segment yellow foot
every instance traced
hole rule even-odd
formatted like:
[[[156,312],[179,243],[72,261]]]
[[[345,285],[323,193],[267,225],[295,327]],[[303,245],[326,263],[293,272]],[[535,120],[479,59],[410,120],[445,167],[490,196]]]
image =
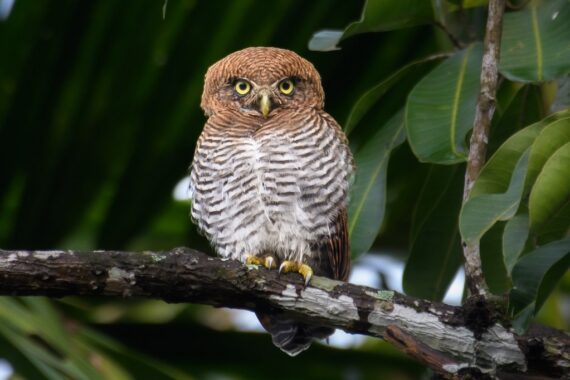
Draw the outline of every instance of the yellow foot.
[[[308,285],[313,274],[313,271],[311,267],[305,264],[299,262],[286,260],[281,263],[279,269],[279,273],[283,273],[294,272],[301,274],[303,276],[305,285],[306,286]]]
[[[276,269],[277,265],[273,257],[268,255],[268,256],[259,257],[259,256],[250,255],[246,255],[246,259],[245,261],[246,265],[261,265],[268,269]]]

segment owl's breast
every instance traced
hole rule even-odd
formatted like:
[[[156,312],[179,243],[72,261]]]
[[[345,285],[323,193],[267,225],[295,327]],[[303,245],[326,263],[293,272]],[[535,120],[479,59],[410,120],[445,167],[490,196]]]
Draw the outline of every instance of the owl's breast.
[[[330,222],[346,204],[348,180],[352,166],[350,152],[336,129],[330,126],[325,118],[315,117],[311,119],[287,120],[288,128],[276,119],[253,133],[229,134],[215,138],[216,142],[203,141],[196,153],[192,172],[194,187],[192,215],[202,229],[214,244],[220,255],[238,258],[247,253],[252,254],[264,251],[271,251],[286,257],[301,256],[309,253],[311,243],[331,233]],[[208,148],[208,154],[199,154],[204,148]]]

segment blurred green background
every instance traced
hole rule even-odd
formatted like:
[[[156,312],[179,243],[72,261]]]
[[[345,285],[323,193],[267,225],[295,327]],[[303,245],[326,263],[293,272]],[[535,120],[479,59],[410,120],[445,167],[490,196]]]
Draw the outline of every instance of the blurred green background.
[[[187,220],[188,206],[172,202],[173,187],[186,173],[193,154],[194,144],[205,120],[199,104],[204,74],[209,65],[231,52],[249,46],[267,45],[292,49],[313,62],[323,77],[328,111],[342,122],[359,95],[410,58],[436,51],[433,28],[427,27],[382,34],[372,34],[348,41],[341,51],[327,53],[308,51],[307,44],[314,31],[325,28],[340,28],[360,15],[362,1],[349,1],[168,1],[165,20],[162,16],[163,1],[42,1],[16,0],[11,16],[0,24],[0,126],[1,158],[0,197],[2,208],[0,242],[4,248],[45,248],[61,247],[110,249],[137,248],[155,249],[183,245],[206,248],[193,233],[194,229]]]
[[[411,57],[435,50],[432,28],[427,27],[379,35],[368,35],[347,43],[343,50],[329,53],[312,52],[306,47],[313,33],[322,28],[341,28],[360,16],[363,1],[169,0],[163,20],[163,0],[128,1],[50,1],[16,0],[9,16],[0,25],[0,246],[5,249],[167,249],[181,245],[210,251],[189,220],[189,203],[173,199],[174,187],[187,173],[196,141],[205,120],[199,105],[204,75],[209,65],[231,52],[249,46],[276,46],[291,49],[313,62],[323,77],[328,112],[342,122],[359,95]],[[224,312],[194,305],[169,305],[153,301],[73,299],[51,302],[35,299],[3,300],[0,313],[7,327],[25,317],[31,321],[14,336],[0,335],[0,354],[25,378],[43,378],[68,349],[78,350],[114,377],[130,375],[134,378],[187,377],[220,379],[275,378],[415,378],[423,369],[377,341],[357,350],[341,350],[317,345],[293,360],[274,348],[266,334],[231,332],[232,326]],[[55,371],[55,377],[79,376],[85,369],[71,355]],[[45,337],[47,310],[65,334],[64,347],[57,348],[58,338]],[[54,358],[30,359],[30,348]],[[101,334],[113,340],[105,343],[86,335]],[[392,239],[406,241],[406,230]],[[118,342],[122,348],[111,347]]]
[[[366,91],[408,63],[435,53],[453,51],[453,43],[440,28],[428,25],[355,36],[342,42],[342,50],[327,52],[308,51],[308,41],[320,29],[342,29],[360,16],[365,1],[325,0],[169,0],[163,17],[164,0],[117,1],[109,0],[18,0],[0,22],[0,246],[4,249],[102,249],[161,250],[185,245],[211,253],[209,246],[189,220],[189,202],[173,198],[174,188],[186,175],[205,118],[199,106],[204,74],[208,66],[231,52],[250,46],[274,46],[291,49],[313,62],[321,74],[326,94],[326,110],[344,125],[356,101]],[[17,299],[1,298],[0,303],[0,356],[9,362],[19,378],[149,379],[176,378],[235,379],[406,379],[427,378],[426,370],[379,340],[366,340],[347,350],[318,344],[293,360],[272,346],[269,335],[236,330],[235,317],[223,310],[193,305],[170,305],[157,301],[117,299],[69,299],[54,301],[38,298]],[[461,174],[455,169],[434,173],[433,165],[419,163],[406,143],[393,150],[387,176],[386,209],[382,230],[372,248],[404,259],[408,251],[411,225],[419,190],[434,177],[444,184]],[[366,143],[374,131],[399,111],[412,87],[437,63],[434,59],[406,72],[382,99],[382,105],[364,117],[359,128],[350,135],[353,152]],[[525,112],[516,114],[516,129],[546,116],[544,88],[527,84],[516,96]],[[456,18],[446,18],[446,27],[468,42],[480,38],[485,16],[483,7]],[[551,297],[542,312],[541,319],[557,327],[566,327],[557,302],[570,288],[568,279]],[[459,255],[451,269],[452,275],[461,261]]]

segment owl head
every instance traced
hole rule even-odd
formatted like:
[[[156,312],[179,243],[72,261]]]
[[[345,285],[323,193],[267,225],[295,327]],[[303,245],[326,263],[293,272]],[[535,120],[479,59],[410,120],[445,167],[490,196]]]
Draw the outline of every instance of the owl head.
[[[209,116],[221,111],[230,110],[262,118],[268,118],[283,109],[315,108],[320,109],[324,106],[324,93],[318,72],[310,62],[291,51],[284,49],[269,47],[251,47],[232,53],[214,64],[209,68],[205,76],[205,82],[201,105],[205,113]]]

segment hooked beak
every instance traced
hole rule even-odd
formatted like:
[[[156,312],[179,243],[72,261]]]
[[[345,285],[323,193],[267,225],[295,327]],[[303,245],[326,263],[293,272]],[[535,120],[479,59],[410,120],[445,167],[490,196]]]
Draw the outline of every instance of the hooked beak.
[[[259,108],[261,113],[263,114],[264,118],[267,118],[269,113],[271,109],[271,101],[268,93],[266,92],[261,92],[259,98]]]

